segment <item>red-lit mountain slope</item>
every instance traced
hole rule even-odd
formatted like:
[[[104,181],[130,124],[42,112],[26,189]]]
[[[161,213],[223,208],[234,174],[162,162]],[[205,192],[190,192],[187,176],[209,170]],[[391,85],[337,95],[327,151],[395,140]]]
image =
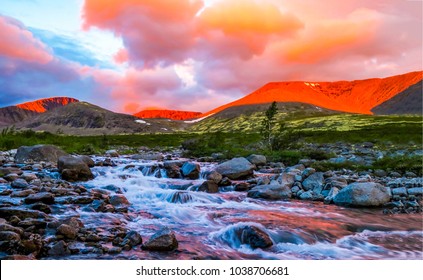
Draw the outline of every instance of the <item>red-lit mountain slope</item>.
[[[31,118],[42,113],[46,112],[59,107],[62,107],[70,103],[78,102],[78,100],[73,98],[65,97],[55,97],[53,98],[49,98],[41,99],[30,102],[19,104],[14,106],[10,106],[2,108],[0,108],[0,127],[8,126]]]
[[[49,98],[41,99],[16,105],[16,107],[23,109],[40,113],[44,113],[45,112],[55,108],[64,106],[70,103],[79,102],[79,100],[73,98],[65,97],[52,97],[54,98]]]
[[[162,118],[176,120],[183,120],[192,119],[200,116],[202,114],[199,112],[184,111],[170,110],[143,110],[133,115],[139,118],[147,119],[154,118]]]
[[[268,103],[275,101],[278,102],[295,102],[306,103],[333,110],[353,113],[372,114],[371,109],[401,93],[422,80],[423,71],[419,71],[385,78],[379,78],[351,81],[323,82],[302,81],[288,82],[276,82],[270,83],[242,98],[219,107],[202,115],[207,116],[221,111],[234,106]]]

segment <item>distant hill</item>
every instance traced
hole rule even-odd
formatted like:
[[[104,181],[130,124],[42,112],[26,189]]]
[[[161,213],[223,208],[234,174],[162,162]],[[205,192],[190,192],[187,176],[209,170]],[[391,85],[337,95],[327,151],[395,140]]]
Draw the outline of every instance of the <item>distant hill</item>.
[[[423,102],[422,98],[423,94],[422,86],[423,82],[421,81],[408,88],[404,91],[398,94],[392,98],[388,100],[373,108],[372,111],[375,114],[381,115],[400,114],[422,114],[423,108]]]
[[[288,102],[305,103],[332,110],[353,113],[368,114],[372,114],[372,109],[381,104],[389,100],[422,80],[423,71],[419,71],[385,78],[379,78],[351,81],[325,82],[298,81],[292,82],[278,82],[270,83],[242,98],[214,109],[200,116],[205,117],[222,111],[231,107],[275,102]],[[397,101],[395,106],[402,106]]]
[[[185,111],[172,110],[143,110],[133,115],[140,118],[148,119],[155,118],[165,119],[178,120],[185,120],[192,119],[198,117],[203,113],[199,112]]]
[[[85,135],[117,134],[128,133],[159,132],[170,132],[179,125],[165,121],[146,121],[130,115],[116,113],[102,108],[86,102],[78,102],[76,103],[71,103],[65,106],[54,109],[38,115],[30,119],[16,124],[17,129],[32,129],[38,131],[48,131],[54,133],[59,131],[66,134]]]
[[[41,99],[12,106],[5,107],[0,109],[0,126],[7,126],[12,125],[15,123],[20,122],[38,115],[53,109],[64,106],[71,103],[80,102],[76,99],[67,97],[56,97],[50,98]]]

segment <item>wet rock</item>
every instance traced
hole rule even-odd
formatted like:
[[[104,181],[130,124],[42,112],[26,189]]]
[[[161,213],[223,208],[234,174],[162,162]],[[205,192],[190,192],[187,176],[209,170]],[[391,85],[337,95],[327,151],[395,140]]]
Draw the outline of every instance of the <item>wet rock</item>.
[[[178,242],[175,236],[174,232],[166,228],[161,230],[152,236],[150,238],[147,242],[142,245],[142,249],[144,250],[155,251],[170,251],[174,250],[178,248]]]
[[[31,254],[37,256],[39,255],[41,251],[43,246],[43,242],[41,236],[38,234],[30,234],[30,236],[28,238],[21,240],[22,251],[26,254]]]
[[[241,179],[247,178],[253,175],[253,171],[256,167],[252,164],[246,159],[242,157],[238,157],[240,158],[234,158],[230,160],[220,164],[216,167],[215,171],[219,173],[223,176],[225,176],[232,180]]]
[[[84,155],[79,155],[78,157],[84,162],[86,163],[88,167],[93,167],[95,166],[95,162],[93,161],[91,157]]]
[[[24,199],[24,203],[29,204],[38,203],[36,202],[41,202],[45,204],[54,204],[55,200],[54,195],[50,193],[46,192],[39,192],[41,193],[32,194],[27,197]]]
[[[15,156],[15,162],[22,163],[30,161],[38,162],[42,161],[53,162],[57,162],[59,157],[67,155],[63,150],[55,146],[51,145],[37,145],[33,146],[23,146],[18,148],[17,152]]]
[[[105,204],[106,205],[104,201],[102,200],[94,200],[91,205],[92,209],[96,212],[103,212],[105,208]]]
[[[89,196],[76,196],[78,197],[74,197],[71,199],[71,203],[76,204],[89,204],[93,202],[93,198]]]
[[[392,191],[392,195],[407,196],[407,189],[405,187],[401,187],[399,188],[393,188]]]
[[[31,189],[24,189],[26,190],[19,191],[15,191],[9,195],[12,197],[26,197],[32,194],[35,194],[35,191]]]
[[[316,173],[316,170],[313,168],[306,168],[302,173],[302,175],[301,173],[302,178],[306,178],[310,176],[315,173]]]
[[[270,184],[272,185],[265,185],[257,186],[253,188],[249,191],[248,192],[247,196],[253,198],[260,198],[272,200],[287,199],[291,198],[292,197],[292,193],[290,187],[287,185]]]
[[[232,181],[226,177],[225,177],[219,182],[219,186],[225,187],[226,186],[230,186],[232,185]]]
[[[63,236],[67,239],[71,239],[72,240],[76,238],[77,237],[78,229],[70,226],[66,224],[61,224],[57,229],[57,234],[59,234]]]
[[[14,208],[6,207],[2,207],[4,208],[0,208],[0,217],[3,218],[9,219],[14,216],[20,219],[34,218],[35,219],[40,218],[44,218],[46,217],[45,213],[39,211],[33,210],[18,209]]]
[[[125,250],[129,250],[133,247],[142,243],[142,238],[140,234],[138,232],[134,231],[131,231],[127,233],[120,245]]]
[[[215,171],[211,171],[206,174],[206,180],[214,181],[217,185],[218,184],[220,183],[222,179],[222,175],[219,173]]]
[[[8,174],[3,177],[6,181],[11,182],[12,182],[19,178],[19,175],[15,173],[11,173],[9,174]]]
[[[118,247],[111,247],[113,248],[109,248],[107,251],[107,253],[112,254],[118,254],[122,252],[122,248]]]
[[[166,171],[166,176],[169,178],[178,179],[176,178],[181,178],[181,172],[180,167],[182,166],[181,162],[175,161],[168,161],[164,162],[164,167]]]
[[[194,190],[197,191],[211,193],[217,193],[219,189],[218,190],[218,186],[214,181],[210,181],[209,180],[205,181],[200,185],[196,187],[194,187]]]
[[[333,202],[333,198],[339,193],[339,189],[336,187],[332,187],[329,192],[327,196],[324,198],[324,202],[325,204],[329,204]]]
[[[190,193],[186,191],[177,191],[171,195],[168,200],[170,203],[183,204],[192,201],[192,197]]]
[[[0,232],[8,231],[9,232],[14,232],[18,234],[20,236],[22,236],[24,232],[22,228],[12,226],[6,223],[2,223],[4,224],[0,224]]]
[[[35,175],[37,174],[30,173],[25,174],[21,175],[21,178],[28,182],[28,183],[34,180],[38,179],[39,178]]]
[[[198,163],[186,162],[185,162],[182,167],[181,170],[183,176],[188,178],[191,179],[198,179],[200,174],[200,166]]]
[[[27,188],[29,185],[26,180],[18,178],[19,179],[14,180],[11,184],[11,186],[12,188],[23,189]]]
[[[81,157],[64,156],[59,158],[58,163],[58,167],[60,174],[61,172],[62,179],[73,182],[76,181],[87,181],[93,179],[94,177],[90,169]]]
[[[235,230],[235,233],[241,244],[245,244],[250,246],[250,247],[254,249],[257,248],[267,248],[273,245],[273,243],[269,235],[263,230],[258,227],[250,225],[246,225],[239,228]]]
[[[250,188],[250,184],[246,182],[240,182],[242,183],[237,183],[234,188],[235,191],[240,191],[240,192],[244,191],[248,191]]]
[[[42,212],[46,214],[48,214],[52,213],[52,211],[51,207],[43,203],[37,202],[39,203],[36,203],[32,205],[31,204],[31,209],[33,210],[37,210]]]
[[[46,228],[47,224],[47,223],[44,219],[40,219],[28,218],[27,219],[20,221],[18,224],[19,227],[23,227],[24,228],[28,231],[28,228],[32,227],[33,228],[38,229],[42,229]]]
[[[70,252],[67,247],[67,244],[62,240],[59,241],[54,243],[50,245],[47,253],[51,256],[60,256],[69,255],[70,253]]]
[[[315,193],[319,193],[322,191],[324,178],[322,172],[316,172],[306,178],[302,183],[303,189],[307,191],[309,190],[313,190]]]
[[[309,191],[302,192],[299,196],[300,199],[303,200],[313,200],[314,198],[314,194],[312,190],[307,190]]]
[[[119,157],[119,153],[115,150],[109,150],[105,152],[105,155],[111,157]]]
[[[419,197],[423,196],[423,187],[417,187],[413,188],[409,188],[408,190],[408,194],[410,195],[417,196],[421,196]]]
[[[263,155],[259,155],[253,154],[245,158],[252,164],[258,166],[262,166],[266,165],[267,161],[266,157]]]
[[[120,194],[115,194],[117,195],[112,195],[109,200],[111,205],[116,206],[126,206],[130,205],[129,201],[127,199],[124,195]]]
[[[21,239],[20,235],[17,233],[13,231],[0,231],[0,240],[3,241],[11,242],[11,241],[15,242],[19,242]]]
[[[386,203],[390,201],[392,195],[391,194],[390,189],[383,186],[378,183],[370,182],[363,183],[353,183],[342,189],[333,199],[334,203],[337,205],[349,206],[358,207],[372,207],[381,206]]]

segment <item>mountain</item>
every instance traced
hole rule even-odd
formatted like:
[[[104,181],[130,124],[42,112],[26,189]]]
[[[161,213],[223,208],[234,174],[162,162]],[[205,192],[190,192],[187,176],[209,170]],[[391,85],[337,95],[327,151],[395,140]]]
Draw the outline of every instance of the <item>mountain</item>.
[[[422,86],[423,82],[420,81],[399,94],[375,107],[372,110],[373,113],[379,115],[402,114],[422,114],[423,108],[422,91],[423,93]]]
[[[92,135],[113,134],[132,133],[155,132],[169,132],[179,128],[177,123],[161,120],[144,121],[134,116],[116,113],[102,108],[86,102],[78,102],[76,103],[69,103],[68,105],[50,110],[42,114],[40,114],[30,119],[16,124],[17,129],[32,129],[38,131],[48,131],[54,133],[59,131],[66,134],[81,135]]]
[[[80,102],[76,99],[67,97],[55,97],[53,98],[49,98],[41,99],[12,106],[5,107],[0,109],[0,126],[7,126],[12,125],[15,123],[20,122],[38,115],[40,114],[59,107],[62,107],[70,103]]]
[[[192,119],[198,117],[203,113],[199,112],[183,111],[174,110],[143,110],[133,115],[140,118],[143,118],[147,119],[156,118],[163,119],[180,120],[185,120]]]
[[[219,107],[200,116],[205,117],[235,106],[239,106],[277,102],[290,102],[305,103],[332,110],[353,113],[368,114],[372,114],[372,109],[401,93],[422,80],[423,71],[419,71],[385,78],[376,78],[363,80],[349,81],[327,82],[293,81],[295,82],[274,82],[267,84],[261,88],[242,98]]]

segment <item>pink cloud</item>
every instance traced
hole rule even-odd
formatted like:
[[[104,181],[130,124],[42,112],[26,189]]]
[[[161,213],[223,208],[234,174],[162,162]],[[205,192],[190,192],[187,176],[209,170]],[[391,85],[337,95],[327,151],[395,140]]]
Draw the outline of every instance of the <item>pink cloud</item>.
[[[8,57],[12,59],[16,59],[28,62],[34,62],[44,64],[50,62],[53,58],[44,45],[38,40],[19,22],[11,18],[0,16],[0,34],[2,34],[0,45],[0,55]]]

